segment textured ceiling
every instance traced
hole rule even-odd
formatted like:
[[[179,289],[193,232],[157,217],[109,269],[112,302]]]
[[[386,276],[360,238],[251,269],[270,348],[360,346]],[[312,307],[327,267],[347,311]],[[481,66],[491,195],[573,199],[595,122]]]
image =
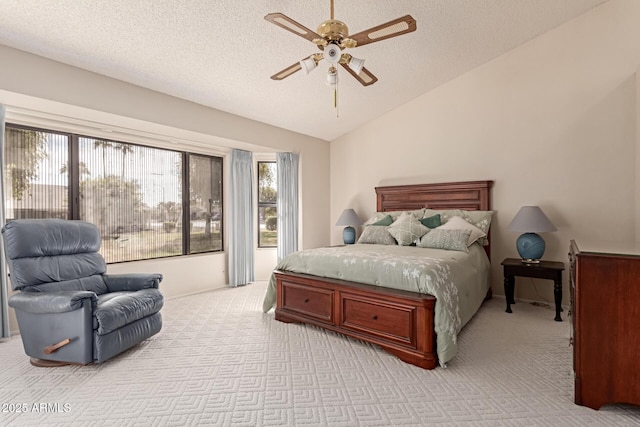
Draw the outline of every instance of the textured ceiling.
[[[417,19],[417,31],[347,51],[366,60],[365,66],[380,79],[372,86],[364,87],[341,69],[339,85],[339,118],[333,106],[333,92],[324,82],[328,66],[324,60],[309,76],[299,72],[282,81],[272,81],[270,76],[318,50],[312,43],[264,20],[266,13],[281,12],[313,30],[330,15],[330,0],[239,1],[229,0],[1,0],[0,5],[0,43],[12,47],[171,95],[266,123],[330,141],[446,82],[569,20],[606,0],[335,0],[335,18],[346,22],[352,34],[407,14]]]

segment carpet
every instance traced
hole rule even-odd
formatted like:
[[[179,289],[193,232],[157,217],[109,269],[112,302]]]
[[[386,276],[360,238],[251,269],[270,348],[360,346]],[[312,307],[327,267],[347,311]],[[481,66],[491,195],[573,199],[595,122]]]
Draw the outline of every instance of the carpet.
[[[512,314],[504,313],[504,300],[498,297],[486,302],[459,336],[459,354],[443,369],[425,370],[406,364],[375,346],[310,326],[280,323],[260,310],[267,283],[261,282],[238,288],[220,290],[167,300],[162,311],[164,322],[162,332],[117,357],[99,365],[38,368],[31,366],[24,354],[20,337],[13,337],[0,345],[0,426],[112,425],[117,426],[180,426],[191,425],[236,426],[580,426],[640,426],[640,406],[608,405],[597,411],[573,404],[572,349],[569,344],[570,321],[555,322],[552,309],[517,303]]]

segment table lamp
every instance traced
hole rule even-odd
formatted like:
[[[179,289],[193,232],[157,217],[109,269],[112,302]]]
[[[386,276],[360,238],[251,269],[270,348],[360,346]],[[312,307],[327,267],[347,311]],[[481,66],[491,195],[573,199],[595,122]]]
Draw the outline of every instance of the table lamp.
[[[356,234],[355,230],[352,226],[356,225],[360,225],[363,223],[356,213],[353,209],[345,209],[340,216],[337,222],[336,221],[336,226],[344,225],[343,238],[344,244],[354,244],[356,240]]]
[[[518,252],[524,263],[539,263],[545,251],[545,242],[542,237],[536,234],[542,232],[552,232],[557,230],[541,209],[539,206],[523,206],[508,226],[509,230],[514,231],[523,232],[516,241],[516,245]]]

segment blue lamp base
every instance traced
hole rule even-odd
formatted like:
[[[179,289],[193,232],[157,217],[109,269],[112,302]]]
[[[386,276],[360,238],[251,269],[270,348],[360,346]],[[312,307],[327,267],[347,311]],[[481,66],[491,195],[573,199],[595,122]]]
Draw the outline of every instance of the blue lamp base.
[[[350,226],[348,226],[344,228],[343,233],[343,238],[344,244],[354,244],[356,239],[356,233],[354,228]]]
[[[517,239],[516,244],[517,250],[524,263],[539,263],[545,251],[545,242],[542,237],[535,233],[524,233]]]

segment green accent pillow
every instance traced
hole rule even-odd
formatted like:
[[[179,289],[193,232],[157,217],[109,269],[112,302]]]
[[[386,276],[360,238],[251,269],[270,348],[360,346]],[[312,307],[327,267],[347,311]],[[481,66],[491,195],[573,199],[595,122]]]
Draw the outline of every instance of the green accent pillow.
[[[424,234],[428,233],[430,229],[423,225],[417,218],[410,214],[403,214],[388,228],[388,232],[395,238],[399,245],[408,246],[420,239]]]
[[[394,221],[390,214],[385,216],[372,224],[369,225],[376,226],[390,226]]]
[[[441,225],[441,217],[440,213],[432,216],[425,218],[420,219],[420,222],[425,226],[431,229],[438,227]]]
[[[433,215],[440,214],[441,216],[441,223],[444,224],[453,216],[463,216],[463,211],[459,209],[442,209],[438,210],[430,209],[425,209],[423,217],[428,217]]]
[[[418,247],[451,250],[460,251],[468,253],[468,249],[467,242],[472,231],[468,229],[439,229],[441,228],[432,230],[422,237],[417,245]]]

